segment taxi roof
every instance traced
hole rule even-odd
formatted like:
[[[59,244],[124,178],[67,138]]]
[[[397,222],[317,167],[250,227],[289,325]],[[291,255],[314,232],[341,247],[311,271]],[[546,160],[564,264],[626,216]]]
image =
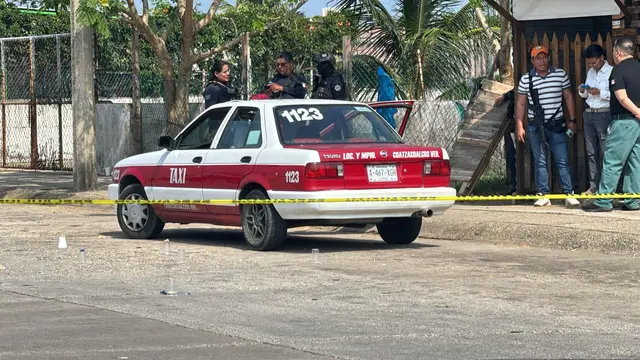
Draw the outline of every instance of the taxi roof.
[[[263,104],[267,104],[272,107],[278,106],[297,105],[301,104],[308,105],[366,105],[366,103],[359,102],[353,101],[337,100],[329,99],[261,99],[257,100],[232,100],[224,103],[220,103],[220,105],[225,104],[234,104],[240,106],[248,106],[255,105],[258,103]]]

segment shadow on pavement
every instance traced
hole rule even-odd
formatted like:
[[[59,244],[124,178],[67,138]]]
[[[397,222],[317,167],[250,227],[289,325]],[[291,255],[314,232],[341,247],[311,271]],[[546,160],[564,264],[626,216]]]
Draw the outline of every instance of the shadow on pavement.
[[[420,243],[415,243],[407,245],[394,245],[388,244],[381,240],[358,239],[348,236],[335,237],[329,230],[324,236],[317,236],[320,232],[314,232],[312,236],[302,232],[294,232],[289,234],[285,242],[275,251],[285,253],[309,253],[314,248],[318,248],[322,252],[371,251],[417,248],[429,248],[438,246]],[[121,231],[99,233],[103,236],[131,241],[162,241],[169,238],[172,243],[230,247],[237,249],[250,251],[240,230],[225,229],[221,230],[215,229],[168,229],[163,231],[158,239],[142,240],[127,239]]]

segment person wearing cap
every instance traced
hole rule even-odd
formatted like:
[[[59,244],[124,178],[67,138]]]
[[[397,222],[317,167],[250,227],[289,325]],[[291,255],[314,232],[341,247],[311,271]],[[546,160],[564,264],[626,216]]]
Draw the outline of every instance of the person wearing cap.
[[[602,161],[601,155],[604,150],[607,134],[607,130],[611,121],[610,106],[610,94],[608,80],[613,68],[604,57],[604,50],[599,44],[593,44],[586,48],[585,53],[586,62],[590,69],[587,74],[585,83],[578,86],[578,94],[586,100],[587,107],[584,111],[583,117],[585,141],[585,149],[587,154],[589,173],[589,188],[583,194],[592,194],[596,192],[601,175],[600,169]]]
[[[287,52],[281,52],[277,59],[277,74],[269,83],[266,87],[270,94],[272,99],[305,99],[307,86],[304,78],[293,71],[293,57],[291,53]]]
[[[314,81],[311,99],[325,99],[346,100],[346,85],[342,75],[335,70],[334,66],[335,58],[326,52],[322,54],[315,54],[313,57],[319,76],[314,77]]]
[[[532,70],[521,77],[519,82],[516,109],[516,121],[515,130],[518,141],[525,142],[525,137],[530,146],[535,164],[535,176],[537,187],[537,194],[540,198],[535,202],[534,206],[546,206],[551,205],[550,200],[544,196],[550,193],[547,163],[547,148],[551,151],[557,167],[564,195],[574,195],[568,153],[568,137],[574,135],[577,129],[575,118],[574,98],[569,77],[563,69],[555,68],[549,64],[549,50],[543,46],[535,46],[531,52]],[[568,196],[565,200],[565,205],[569,207],[579,206],[580,202],[572,196]],[[528,122],[526,132],[523,123],[525,109],[528,104]],[[569,112],[569,120],[565,122],[565,115],[563,111],[563,99]]]
[[[610,99],[610,109],[612,120],[608,130],[604,153],[601,179],[598,188],[597,195],[608,195],[614,193],[622,173],[624,170],[623,193],[628,194],[640,194],[640,63],[634,59],[635,46],[633,40],[622,38],[615,41],[613,48],[613,59],[616,65],[613,69],[608,80],[609,90],[612,95]],[[613,211],[613,199],[596,199],[595,201],[585,203],[582,208],[586,211]],[[623,210],[640,211],[640,202],[635,198],[629,198],[624,200]]]

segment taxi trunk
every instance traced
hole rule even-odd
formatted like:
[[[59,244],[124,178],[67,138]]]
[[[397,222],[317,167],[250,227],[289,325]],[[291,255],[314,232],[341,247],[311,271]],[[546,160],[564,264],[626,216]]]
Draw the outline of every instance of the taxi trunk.
[[[304,171],[304,187],[309,191],[318,190],[331,190],[342,189],[349,190],[448,187],[450,183],[450,165],[441,148],[431,147],[418,147],[401,144],[310,144],[295,147],[318,151],[321,162],[306,164]]]

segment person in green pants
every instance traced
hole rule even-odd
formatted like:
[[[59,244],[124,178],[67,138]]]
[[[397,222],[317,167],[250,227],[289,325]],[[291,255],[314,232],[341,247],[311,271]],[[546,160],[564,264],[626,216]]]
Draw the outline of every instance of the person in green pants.
[[[603,162],[602,175],[597,194],[611,194],[615,192],[621,174],[624,168],[623,193],[640,193],[640,63],[633,58],[634,50],[634,45],[631,40],[622,38],[616,41],[613,48],[613,55],[616,66],[612,71],[609,80],[610,93],[615,94],[610,100],[610,110],[612,117],[612,121],[608,129]],[[592,202],[585,203],[582,207],[584,211],[612,211],[613,199],[597,199]],[[640,210],[640,202],[636,199],[625,199],[623,210]]]

